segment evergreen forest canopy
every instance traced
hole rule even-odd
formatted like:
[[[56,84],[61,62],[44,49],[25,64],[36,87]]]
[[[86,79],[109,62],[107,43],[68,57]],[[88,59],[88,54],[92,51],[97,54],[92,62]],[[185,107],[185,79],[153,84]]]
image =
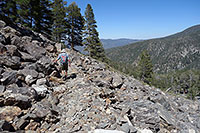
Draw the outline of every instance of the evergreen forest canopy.
[[[16,24],[19,24],[32,30],[43,34],[50,39],[56,42],[62,42],[67,41],[73,50],[75,46],[81,46],[85,45],[88,52],[90,56],[94,58],[102,61],[106,61],[105,52],[99,38],[99,35],[97,30],[97,26],[94,15],[93,10],[90,4],[88,4],[85,10],[85,16],[82,15],[80,11],[81,10],[75,2],[74,2],[67,6],[67,2],[63,0],[5,0],[0,0],[0,18],[5,21],[10,20]]]

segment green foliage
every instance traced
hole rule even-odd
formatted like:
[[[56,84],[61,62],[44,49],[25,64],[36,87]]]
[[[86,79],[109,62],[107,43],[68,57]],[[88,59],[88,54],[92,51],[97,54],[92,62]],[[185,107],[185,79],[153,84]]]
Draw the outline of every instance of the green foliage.
[[[0,3],[0,11],[1,15],[8,17],[14,22],[17,22],[18,21],[18,17],[19,17],[17,13],[17,7],[16,0],[1,0]]]
[[[177,71],[165,74],[157,74],[154,79],[152,83],[155,87],[160,88],[163,90],[167,90],[168,89],[172,92],[176,94],[186,94],[190,99],[194,99],[195,96],[200,96],[200,72],[199,70],[195,70],[191,69],[192,70],[185,70]]]
[[[48,0],[2,0],[0,3],[0,10],[1,16],[4,16],[8,18],[13,22],[22,24],[24,26],[28,27],[33,30],[47,35],[47,37],[50,36],[51,32],[52,19],[52,15],[50,7],[50,1]]]
[[[66,5],[67,3],[62,0],[54,0],[53,4],[52,8],[53,7],[52,11],[53,13],[53,32],[52,30],[53,34],[52,39],[57,42],[62,42],[60,41],[65,39],[65,35],[67,31],[66,31],[68,24],[67,25],[66,15],[67,9]]]
[[[199,46],[200,38],[200,25],[197,25],[190,28],[189,28],[184,31],[167,37],[154,39],[146,40],[138,42],[128,45],[122,47],[118,47],[106,50],[106,54],[111,60],[116,61],[114,62],[120,61],[126,64],[132,64],[136,62],[137,62],[139,56],[142,51],[146,49],[148,50],[151,56],[152,62],[154,66],[154,72],[164,73],[176,70],[185,69],[183,68],[189,69],[193,68],[198,69],[200,69],[200,49],[200,44]]]
[[[100,42],[99,35],[96,29],[97,27],[96,22],[94,16],[93,10],[90,4],[88,4],[85,11],[85,32],[84,36],[85,34],[84,44],[87,46],[85,50],[88,51],[89,55],[93,58],[106,62],[108,62],[105,60],[107,60],[106,58],[104,49],[102,43]]]
[[[150,56],[147,50],[145,50],[141,53],[139,62],[137,68],[138,66],[138,71],[139,75],[138,75],[140,80],[144,81],[146,83],[150,84],[152,78],[153,72],[153,67]]]
[[[83,45],[82,42],[82,34],[84,26],[84,19],[80,12],[80,8],[78,8],[78,5],[74,2],[70,4],[67,9],[67,21],[69,25],[67,33],[67,37],[68,43],[72,44],[71,45],[71,48],[74,49],[74,46],[77,45],[81,46]]]

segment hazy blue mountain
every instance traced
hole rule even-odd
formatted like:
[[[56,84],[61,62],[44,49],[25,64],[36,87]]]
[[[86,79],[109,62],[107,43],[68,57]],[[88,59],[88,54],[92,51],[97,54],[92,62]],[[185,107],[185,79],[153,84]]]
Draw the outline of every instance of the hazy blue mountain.
[[[120,39],[101,39],[101,41],[104,47],[104,49],[106,49],[122,46],[127,45],[131,43],[134,43],[142,40],[137,39],[132,39],[122,38]]]
[[[116,47],[128,45],[128,44],[140,41],[142,40],[136,39],[130,39],[122,38],[120,39],[100,39],[103,45],[104,49],[107,49]],[[85,51],[84,50],[84,46],[75,46],[75,50],[76,49],[82,53],[85,54],[89,54]]]

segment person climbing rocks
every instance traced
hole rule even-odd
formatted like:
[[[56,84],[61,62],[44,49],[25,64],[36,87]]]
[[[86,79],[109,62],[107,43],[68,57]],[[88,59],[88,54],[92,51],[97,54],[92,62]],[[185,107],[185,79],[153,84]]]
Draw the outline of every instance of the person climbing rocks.
[[[60,69],[62,72],[62,78],[65,79],[66,79],[68,75],[67,76],[68,72],[67,74],[68,70],[68,63],[71,68],[71,60],[70,62],[69,57],[65,50],[66,49],[63,49],[60,54],[59,54],[57,58],[54,62],[56,63],[59,59],[60,61],[59,66],[60,64]]]

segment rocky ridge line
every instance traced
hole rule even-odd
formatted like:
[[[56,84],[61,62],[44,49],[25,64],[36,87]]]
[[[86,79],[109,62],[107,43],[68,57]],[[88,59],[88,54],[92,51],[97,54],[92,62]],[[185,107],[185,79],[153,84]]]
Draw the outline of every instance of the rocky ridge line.
[[[142,133],[146,132],[151,133],[199,133],[200,129],[200,101],[191,101],[180,97],[167,95],[158,89],[143,84],[134,78],[123,75],[108,69],[106,65],[95,60],[87,56],[84,56],[77,52],[66,49],[69,54],[72,61],[71,68],[69,68],[69,78],[65,81],[60,80],[57,66],[53,62],[57,52],[61,49],[61,44],[55,43],[49,40],[42,35],[19,27],[12,28],[0,20],[0,49],[1,53],[0,58],[0,131],[45,132],[53,132],[57,133],[62,132],[109,132]]]

